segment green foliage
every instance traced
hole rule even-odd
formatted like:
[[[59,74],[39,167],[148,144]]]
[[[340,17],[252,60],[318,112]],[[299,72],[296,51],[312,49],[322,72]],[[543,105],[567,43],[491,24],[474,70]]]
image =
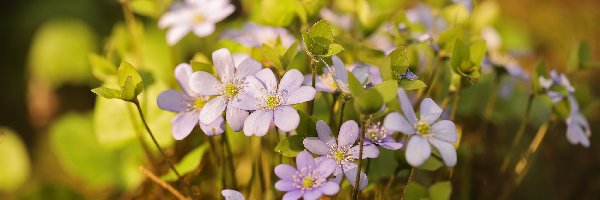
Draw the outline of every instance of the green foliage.
[[[121,97],[121,91],[104,87],[99,87],[91,90],[94,93],[104,98],[111,99],[116,98],[120,99]]]
[[[406,71],[409,67],[410,63],[408,58],[407,49],[402,47],[396,49],[386,56],[383,61],[380,68],[381,74],[383,80],[401,80],[401,75],[405,74]]]
[[[452,69],[461,76],[462,80],[466,80],[466,83],[469,85],[475,84],[480,76],[480,66],[486,51],[486,45],[484,40],[476,40],[470,43],[470,45],[465,44],[462,40],[456,39],[453,46],[452,56],[450,62]]]
[[[275,147],[274,151],[283,155],[283,156],[290,157],[294,157],[304,150],[303,141],[305,137],[303,137],[299,135],[292,135],[279,142],[277,146]]]
[[[384,102],[386,103],[396,98],[398,85],[397,81],[391,80],[387,80],[376,86],[373,88],[376,90],[380,93],[382,97]]]
[[[439,161],[439,160],[432,156],[430,156],[421,166],[417,167],[422,170],[430,171],[434,171],[438,169],[443,166],[443,163]]]
[[[420,200],[426,196],[427,192],[425,188],[419,184],[415,182],[410,182],[406,187],[406,191],[404,195],[404,198],[407,200]]]
[[[118,83],[121,89],[121,99],[128,101],[132,101],[137,98],[137,96],[143,91],[143,86],[142,79],[140,75],[133,66],[125,61],[122,61],[118,69],[117,76],[118,74]]]
[[[307,52],[310,56],[314,58],[319,57],[329,57],[336,54],[340,52],[345,49],[340,45],[334,42],[334,33],[330,23],[325,20],[321,20],[316,23],[306,32],[302,33],[302,37],[307,48]]]
[[[143,177],[135,170],[143,163],[141,146],[137,144],[122,148],[116,149],[108,149],[99,143],[97,139],[93,134],[93,129],[92,116],[89,114],[79,114],[69,113],[58,119],[49,129],[51,146],[61,165],[66,169],[68,173],[73,175],[93,186],[102,187],[118,186],[122,188],[132,188],[137,186],[141,182]]]
[[[547,71],[547,67],[545,61],[542,59],[541,59],[537,62],[534,73],[532,75],[532,79],[533,81],[531,82],[532,90],[535,93],[542,93],[543,91],[543,89],[540,84],[539,79],[541,77],[547,78],[544,76],[547,76],[548,72]]]
[[[378,112],[382,108],[384,101],[384,100],[382,96],[377,90],[371,89],[372,90],[367,90],[356,96],[354,100],[354,105],[357,110],[362,114],[372,114]]]
[[[253,6],[254,8],[250,16],[252,20],[260,24],[272,26],[283,27],[290,25],[295,17],[297,13],[299,8],[297,7],[296,0],[262,0],[260,1],[255,1]]]
[[[46,22],[42,25],[33,37],[31,48],[28,58],[28,66],[31,73],[34,78],[39,79],[54,87],[59,87],[66,84],[88,85],[93,83],[92,71],[88,65],[88,53],[96,50],[96,36],[91,28],[85,23],[77,19],[57,19]]]
[[[93,75],[99,80],[103,81],[110,77],[112,77],[117,74],[117,67],[109,60],[99,55],[95,54],[90,54],[89,57],[89,62],[91,66]]]
[[[450,182],[448,181],[444,181],[442,182],[438,182],[433,185],[429,187],[429,196],[431,200],[446,200],[450,199],[450,196],[452,191],[452,187]]]
[[[600,66],[600,63],[597,63],[592,60],[593,55],[592,53],[590,44],[584,41],[580,41],[576,43],[575,43],[572,48],[567,62],[567,66],[569,71],[575,71],[579,69],[583,69],[591,67],[595,67]]]
[[[28,152],[23,142],[15,132],[5,127],[0,127],[0,164],[0,188],[0,192],[10,192],[19,188],[30,177],[31,169]]]
[[[310,116],[303,112],[299,110],[297,110],[298,113],[300,117],[300,122],[298,126],[295,131],[298,135],[305,137],[313,137],[317,136],[316,127],[316,123]]]
[[[393,174],[398,166],[398,162],[394,156],[395,151],[381,148],[380,153],[378,157],[371,160],[369,172],[368,179],[370,183],[375,183],[383,178],[388,177]]]
[[[415,79],[416,80],[400,79],[399,82],[399,87],[403,88],[405,90],[414,90],[424,88],[428,86],[423,82],[423,81]]]
[[[173,1],[171,0],[156,1],[150,0],[132,0],[128,1],[130,7],[132,11],[140,15],[149,17],[153,18],[157,18],[159,17],[161,13],[165,12],[168,8],[168,7],[164,5],[168,5]]]
[[[207,143],[203,143],[205,144],[200,145],[185,155],[182,160],[178,163],[175,164],[175,167],[179,173],[183,176],[191,172],[198,167],[203,159],[205,153],[209,148],[209,144]],[[169,170],[169,172],[161,177],[162,180],[169,181],[176,181],[177,177],[173,170]]]

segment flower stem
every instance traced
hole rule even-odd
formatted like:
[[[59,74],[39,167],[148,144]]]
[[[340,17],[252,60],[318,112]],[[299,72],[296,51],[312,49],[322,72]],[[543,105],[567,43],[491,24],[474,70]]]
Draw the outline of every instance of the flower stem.
[[[488,125],[494,110],[496,103],[497,96],[499,83],[500,81],[500,77],[498,73],[496,73],[492,82],[492,85],[490,89],[491,90],[490,92],[484,112],[483,117],[483,121],[480,130],[482,131],[486,131]]]
[[[331,106],[331,110],[329,118],[329,127],[336,127],[334,122],[335,120],[335,113],[338,109],[340,101],[339,100],[338,94],[334,93],[332,96],[333,100],[332,98]]]
[[[167,156],[162,149],[158,143],[152,132],[149,127],[145,119],[142,109],[141,109],[139,101],[138,102],[137,98],[132,102],[135,104],[141,119],[144,125],[146,130],[149,134],[150,135],[153,142],[159,151],[162,155],[169,166],[173,171],[178,178],[178,180],[181,179],[181,175],[179,173],[176,169],[173,163],[169,160]]]
[[[147,177],[151,180],[159,185],[168,191],[176,197],[177,199],[182,200],[186,200],[189,198],[187,198],[174,188],[164,181],[159,178],[154,174],[150,171],[142,166],[140,166],[139,170]]]
[[[405,186],[403,190],[402,197],[404,197],[406,193],[408,185],[409,185],[413,178],[415,172],[413,171],[415,171],[415,167],[412,167],[410,172]]]
[[[450,117],[451,120],[454,121],[458,108],[458,104],[460,99],[461,87],[462,87],[460,83],[459,83],[456,90],[454,94],[454,98],[453,102],[452,109]]]
[[[517,133],[512,142],[509,155],[505,158],[501,166],[500,170],[501,174],[505,173],[512,160],[512,158],[521,139],[525,131],[528,122],[533,100],[535,96],[534,94],[530,94],[528,98],[528,100],[524,116],[522,120]]]
[[[360,132],[359,148],[358,169],[357,167],[356,181],[354,186],[353,199],[357,200],[359,195],[359,188],[360,178],[362,163],[363,156],[364,142],[367,124],[369,124],[371,120],[372,115],[369,115],[366,119],[362,121]]]
[[[314,89],[316,85],[316,67],[317,67],[315,62],[314,59],[311,58],[310,63],[311,67],[312,79],[311,85]],[[310,117],[313,113],[314,104],[315,98],[313,98],[308,104],[308,114]]]
[[[342,125],[344,117],[344,113],[345,105],[346,104],[344,100],[343,100],[339,103],[341,103],[340,109],[340,113],[338,127]],[[339,131],[339,128],[338,129]]]

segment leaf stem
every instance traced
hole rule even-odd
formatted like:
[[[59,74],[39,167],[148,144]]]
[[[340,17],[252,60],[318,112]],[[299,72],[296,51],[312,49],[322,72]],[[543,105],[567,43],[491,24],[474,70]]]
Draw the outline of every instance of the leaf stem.
[[[162,149],[158,143],[152,132],[149,127],[145,119],[142,109],[141,109],[139,101],[138,102],[137,98],[131,102],[135,104],[141,119],[144,125],[146,130],[149,134],[150,135],[153,142],[159,151],[162,155],[169,166],[171,168],[178,178],[178,180],[181,179],[181,175],[179,173],[176,169],[173,163],[169,160],[167,156]]]

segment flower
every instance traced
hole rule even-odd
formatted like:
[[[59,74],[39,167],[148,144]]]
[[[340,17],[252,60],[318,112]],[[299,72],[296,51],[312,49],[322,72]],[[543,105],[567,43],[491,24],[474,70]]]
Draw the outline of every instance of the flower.
[[[300,122],[300,118],[296,110],[291,105],[313,100],[317,90],[309,86],[301,86],[303,77],[300,71],[293,69],[285,73],[278,86],[275,74],[269,69],[263,69],[254,75],[246,78],[245,83],[244,94],[240,94],[238,99],[233,102],[233,106],[243,110],[254,111],[246,120],[243,126],[244,134],[248,136],[254,135],[263,136],[267,133],[272,121],[282,131],[287,132],[295,130]]]
[[[377,122],[379,123],[374,123],[369,126],[366,131],[366,138],[365,145],[371,145],[371,144],[383,147],[384,148],[392,150],[396,150],[400,149],[403,145],[402,143],[396,141],[391,135],[393,133],[382,126],[381,122]]]
[[[221,193],[225,200],[245,200],[244,196],[238,191],[229,189],[225,189],[221,191]]]
[[[301,151],[296,158],[297,169],[287,164],[281,164],[274,168],[274,172],[281,180],[277,181],[275,184],[276,189],[286,192],[282,200],[294,200],[302,197],[306,200],[318,199],[322,195],[333,195],[337,193],[340,188],[338,184],[327,179],[332,173],[334,171],[336,163],[332,159],[319,160],[315,160],[308,151]]]
[[[356,179],[356,175],[358,171],[358,166],[353,162],[359,158],[360,149],[360,145],[354,145],[358,137],[359,131],[358,125],[355,121],[351,120],[345,122],[341,125],[337,141],[331,134],[331,130],[324,121],[319,120],[316,125],[318,137],[306,137],[303,142],[305,148],[309,151],[320,156],[316,159],[330,159],[335,160],[337,164],[334,173],[334,182],[340,183],[344,175],[351,185],[355,187]],[[375,145],[365,145],[363,148],[363,159],[370,158],[375,158],[379,156],[379,151]],[[361,179],[360,177],[359,189],[364,189],[368,183],[367,175],[361,171],[360,173]]]
[[[172,131],[173,137],[177,140],[181,140],[188,136],[192,130],[199,121],[200,110],[204,107],[208,97],[197,93],[191,90],[188,86],[189,77],[192,73],[191,65],[183,63],[178,65],[175,70],[175,77],[183,91],[183,92],[171,89],[160,93],[157,99],[158,106],[162,109],[178,113],[172,121]],[[224,131],[223,117],[218,117],[208,123],[200,123],[200,126],[204,133],[208,135],[221,135]]]
[[[294,36],[290,34],[287,30],[283,28],[275,27],[264,26],[253,23],[246,23],[241,31],[233,32],[235,31],[230,31],[225,33],[225,37],[229,37],[238,42],[246,46],[253,47],[261,47],[263,44],[274,45],[278,38],[280,39],[282,44],[286,47],[289,47],[295,40]]]
[[[431,153],[431,144],[439,151],[446,166],[451,167],[455,165],[457,160],[455,150],[452,143],[457,142],[458,138],[456,128],[453,122],[446,120],[438,120],[443,111],[432,99],[427,98],[422,101],[420,109],[420,116],[418,120],[411,104],[405,92],[402,88],[398,88],[398,95],[404,116],[397,112],[390,113],[384,120],[383,126],[390,131],[399,132],[411,136],[406,148],[406,158],[409,164],[416,167],[424,163],[429,157]]]
[[[554,104],[556,104],[566,98],[570,106],[569,116],[565,120],[567,127],[567,138],[570,143],[575,145],[580,144],[585,147],[589,147],[590,145],[591,130],[589,124],[585,118],[580,112],[579,106],[574,96],[575,89],[564,74],[560,74],[553,70],[550,73],[550,79],[547,79],[541,76],[539,78],[540,85],[547,93],[547,94],[551,99]]]
[[[193,31],[196,36],[201,37],[207,36],[214,32],[216,23],[224,19],[235,11],[235,7],[226,0],[185,0],[182,6],[174,10],[169,11],[162,16],[159,21],[159,27],[163,29],[168,28],[167,37],[167,43],[170,45],[174,45],[189,32]]]
[[[207,124],[221,116],[226,108],[226,120],[230,127],[235,131],[240,131],[249,113],[243,110],[230,106],[232,102],[235,102],[243,91],[244,83],[247,77],[256,74],[261,68],[261,63],[249,58],[241,62],[236,68],[232,57],[230,53],[227,49],[220,49],[212,53],[213,63],[215,66],[219,79],[209,73],[202,71],[194,72],[191,76],[189,86],[192,91],[204,95],[216,97],[207,102],[200,112],[200,123]]]
[[[378,68],[369,65],[356,63],[347,68],[338,56],[332,56],[333,68],[325,62],[326,68],[323,69],[323,74],[317,77],[315,84],[315,90],[328,93],[333,93],[339,90],[344,93],[350,93],[348,78],[348,71],[349,69],[362,85],[368,88],[381,83],[382,79]],[[307,74],[302,85],[312,85],[312,74]]]

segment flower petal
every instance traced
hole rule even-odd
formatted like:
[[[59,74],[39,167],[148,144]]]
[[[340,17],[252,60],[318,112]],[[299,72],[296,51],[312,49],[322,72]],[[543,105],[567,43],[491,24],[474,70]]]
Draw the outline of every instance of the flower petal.
[[[397,112],[393,112],[389,114],[388,114],[384,120],[383,126],[387,129],[392,131],[395,132],[400,132],[406,135],[411,135],[415,133],[416,131],[414,127],[406,120],[404,116]]]
[[[375,158],[379,156],[379,150],[376,145],[364,145],[363,148],[363,154],[362,159],[371,158]],[[349,150],[350,157],[354,159],[359,159],[360,149],[360,145],[356,145]]]
[[[293,107],[289,106],[281,106],[275,110],[274,113],[274,121],[275,125],[282,131],[285,132],[289,132],[294,130],[298,127],[300,120],[300,118],[297,112]]]
[[[178,42],[185,36],[187,35],[190,30],[190,28],[191,27],[178,25],[179,26],[174,26],[168,30],[166,35],[167,39],[167,43],[171,46],[175,45]]]
[[[344,122],[340,128],[340,131],[338,137],[338,146],[348,146],[348,147],[354,144],[358,136],[359,130],[358,124],[354,121],[353,120],[349,120],[345,122]]]
[[[334,144],[336,143],[335,139],[331,134],[331,130],[329,126],[322,120],[318,120],[316,124],[316,128],[318,135],[319,138],[327,144]]]
[[[207,36],[211,34],[215,31],[215,24],[209,23],[202,23],[202,24],[194,26],[193,29],[194,34],[199,37],[203,37]]]
[[[412,104],[408,98],[406,93],[403,88],[398,88],[398,96],[400,101],[402,112],[403,110],[404,115],[410,124],[416,124],[417,120],[416,117]]]
[[[193,72],[191,67],[192,66],[186,63],[181,63],[176,67],[174,71],[175,77],[180,86],[184,92],[190,96],[192,96],[193,92],[191,90],[189,86],[189,81],[190,77]]]
[[[393,137],[389,136],[385,138],[384,138],[382,142],[379,145],[384,148],[392,150],[397,150],[403,147],[403,144],[399,142],[396,142],[396,141]]]
[[[314,99],[316,94],[316,90],[310,86],[302,86],[290,93],[286,100],[285,104],[290,105],[306,102]]]
[[[437,122],[431,126],[431,130],[430,132],[434,137],[444,141],[453,143],[458,141],[457,129],[456,128],[454,123],[448,120],[442,120]]]
[[[318,163],[317,164],[316,168],[319,172],[319,175],[322,177],[326,178],[330,176],[334,171],[337,165],[336,161],[332,159],[326,159],[322,160]]]
[[[277,87],[277,80],[275,75],[272,71],[271,69],[265,68],[258,72],[254,75],[262,84],[264,88],[268,91],[276,91]]]
[[[225,200],[245,200],[244,196],[240,192],[233,190],[229,189],[225,189],[221,191],[221,193]]]
[[[589,147],[589,139],[586,135],[582,127],[571,118],[568,118],[571,120],[567,120],[567,138],[570,143],[576,145],[576,144],[580,144],[585,147]]]
[[[304,139],[303,142],[305,148],[312,153],[324,156],[328,155],[329,151],[329,146],[324,142],[320,139],[316,137],[308,137]]]
[[[225,81],[226,79],[224,78],[232,78],[233,75],[235,70],[233,59],[230,53],[226,48],[222,48],[222,49],[217,50],[212,53],[212,57],[213,63],[218,74],[221,79],[221,80]]]
[[[303,193],[299,190],[294,190],[296,191],[291,191],[286,193],[282,198],[282,200],[296,200],[300,199],[300,196],[301,198]]]
[[[283,92],[287,94],[289,94],[293,92],[300,87],[304,79],[304,78],[301,72],[296,69],[292,69],[285,73],[283,77],[281,78],[278,89],[279,92]]]
[[[200,112],[200,122],[203,124],[210,124],[220,116],[221,116],[226,107],[225,101],[227,101],[225,99],[219,96],[208,101],[202,108]]]
[[[323,194],[328,195],[334,195],[338,193],[340,189],[339,184],[336,183],[331,181],[327,181],[329,182],[322,183],[320,187],[319,188]]]
[[[431,98],[425,98],[422,102],[420,108],[420,120],[425,120],[428,124],[432,124],[439,118],[443,111]]]
[[[213,75],[203,71],[198,71],[193,73],[192,74],[189,80],[189,84],[188,84],[191,90],[196,93],[203,95],[211,96],[212,95],[217,95],[221,93],[217,86],[222,83],[213,76]]]
[[[296,160],[297,169],[299,169],[299,171],[303,172],[302,169],[308,169],[309,167],[314,168],[316,165],[315,161],[311,154],[307,151],[302,151],[297,155]],[[308,173],[308,170],[304,170],[304,172]]]
[[[250,114],[246,111],[236,108],[232,106],[227,106],[226,112],[226,116],[227,122],[231,128],[232,130],[237,132],[242,130],[243,128],[244,122],[249,115]]]
[[[243,129],[246,136],[256,135],[260,137],[264,136],[268,131],[273,118],[273,112],[268,110],[257,110],[249,115],[244,124],[244,128]]]
[[[167,110],[173,112],[181,112],[186,110],[188,106],[187,103],[187,99],[188,97],[186,95],[179,91],[170,89],[165,91],[161,92],[157,98],[157,103],[160,109],[165,110]]]
[[[320,190],[315,189],[313,190],[308,190],[304,192],[303,197],[304,200],[318,200],[322,193]]]
[[[293,180],[289,179],[291,180],[280,180],[275,183],[275,187],[277,190],[285,192],[294,190],[298,189],[294,186],[294,184]]]
[[[335,78],[336,78],[343,83],[346,84],[348,83],[348,75],[347,70],[344,64],[339,57],[335,56],[332,56],[332,60],[334,67],[334,72]]]
[[[173,120],[172,121],[172,132],[174,139],[179,140],[181,140],[188,136],[191,132],[198,122],[198,117],[197,112],[182,112],[178,114],[177,114]]]
[[[446,142],[435,138],[429,138],[429,142],[439,151],[443,159],[446,166],[451,167],[455,166],[457,159],[456,151],[451,143]]]
[[[256,99],[256,98],[246,94],[239,94],[235,99],[229,102],[229,106],[231,106],[242,110],[246,110],[250,111],[253,110],[257,110],[259,109],[258,105],[261,103],[259,99]]]
[[[413,135],[408,143],[406,150],[406,159],[408,163],[415,167],[417,167],[423,164],[429,157],[431,153],[431,148],[428,141],[420,136],[416,135]]]
[[[256,74],[257,72],[261,70],[262,66],[259,62],[251,58],[246,58],[246,59],[242,61],[239,65],[236,70],[235,75],[238,78],[244,78],[244,77]]]
[[[292,166],[287,164],[280,164],[276,166],[274,170],[275,173],[280,179],[285,180],[293,180],[293,176],[298,172],[298,170]]]
[[[349,163],[345,165],[344,166],[344,173],[346,178],[350,184],[353,189],[356,185],[356,177],[359,170],[357,165],[353,163]],[[360,170],[360,175],[359,190],[363,190],[368,184],[368,179],[365,173],[361,171]]]
[[[203,132],[208,136],[220,135],[224,132],[225,128],[225,125],[224,120],[220,115],[218,118],[211,123],[207,125],[200,123],[200,127]]]
[[[266,91],[265,85],[258,79],[254,76],[250,76],[246,77],[244,85],[245,85],[244,89],[244,94],[250,96],[257,98],[261,98],[265,95]]]

